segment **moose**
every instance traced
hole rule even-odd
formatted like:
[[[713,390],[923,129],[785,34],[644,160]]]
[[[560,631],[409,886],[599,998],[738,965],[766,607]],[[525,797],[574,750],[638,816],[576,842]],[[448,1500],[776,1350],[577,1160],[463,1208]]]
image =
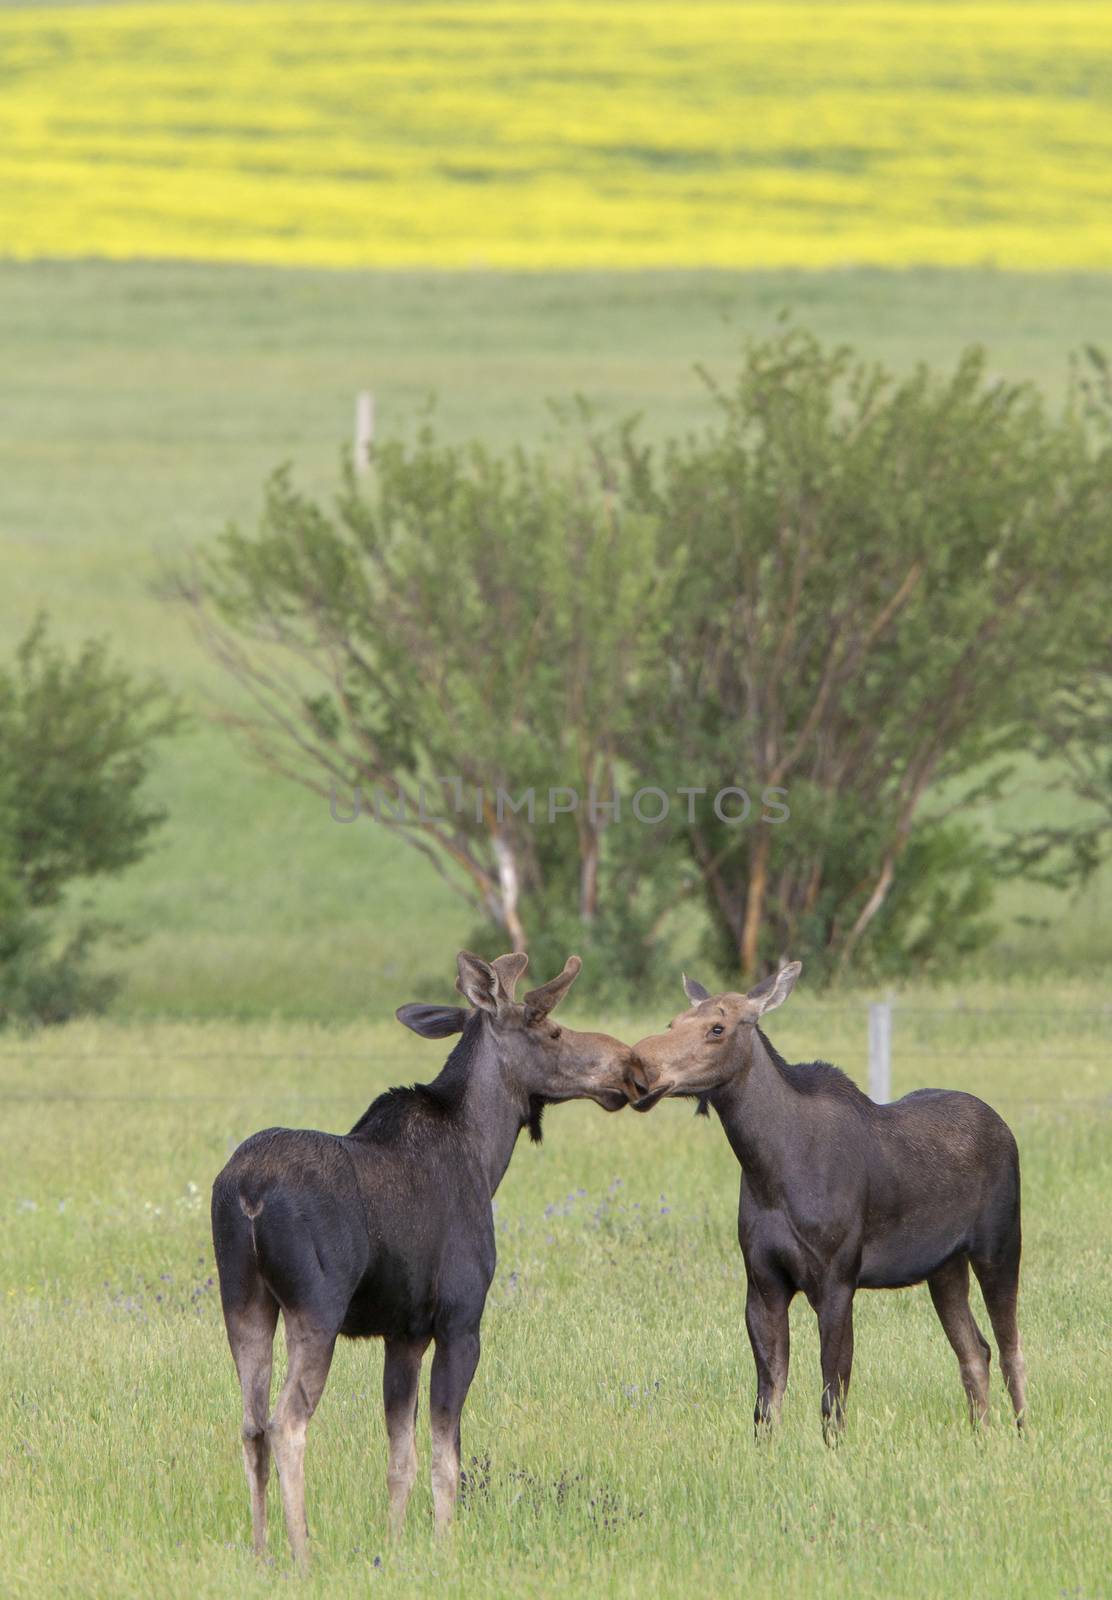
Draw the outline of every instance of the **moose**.
[[[523,953],[506,954],[489,963],[466,951],[459,953],[457,987],[469,1006],[406,1004],[395,1014],[408,1028],[431,1040],[461,1035],[438,1076],[430,1084],[390,1090],[375,1100],[347,1135],[271,1127],[242,1143],[213,1183],[212,1224],[224,1319],[243,1399],[242,1439],[256,1554],[265,1552],[267,1483],[273,1451],[292,1553],[303,1567],[308,1550],[303,1468],[307,1428],[324,1389],[338,1336],[384,1340],[383,1394],[388,1440],[389,1515],[392,1532],[400,1532],[417,1469],[415,1432],[420,1365],[430,1342],[435,1342],[430,1391],[435,1528],[442,1532],[451,1521],[460,1479],[460,1417],[480,1356],[480,1324],[497,1257],[491,1203],[523,1127],[539,1142],[544,1105],[588,1097],[610,1112],[627,1105],[628,1047],[610,1036],[561,1028],[550,1016],[577,976],[582,962],[572,955],[559,976],[515,1001],[515,986],[529,963]],[[268,1421],[273,1345],[279,1312],[284,1319],[289,1371]]]
[[[1021,1244],[1019,1160],[1015,1138],[997,1112],[967,1092],[920,1089],[891,1104],[877,1105],[828,1063],[788,1064],[759,1027],[761,1017],[786,1001],[802,969],[798,961],[787,964],[746,993],[710,994],[702,984],[683,978],[689,1009],[674,1018],[667,1031],[636,1043],[631,1083],[634,1108],[645,1112],[666,1096],[694,1097],[715,1110],[742,1169],[737,1232],[747,1275],[746,1324],[758,1375],[754,1424],[758,1434],[777,1419],[789,1374],[789,1302],[802,1290],[818,1316],[823,1386],[821,1409],[826,1441],[834,1443],[843,1425],[853,1357],[853,1299],[857,1288],[898,1288],[926,1281],[939,1319],[958,1360],[972,1422],[987,1420],[990,1351],[969,1306],[969,1264],[977,1275],[996,1337],[1003,1376],[1020,1428],[1025,1410],[1025,1368],[1016,1317]]]

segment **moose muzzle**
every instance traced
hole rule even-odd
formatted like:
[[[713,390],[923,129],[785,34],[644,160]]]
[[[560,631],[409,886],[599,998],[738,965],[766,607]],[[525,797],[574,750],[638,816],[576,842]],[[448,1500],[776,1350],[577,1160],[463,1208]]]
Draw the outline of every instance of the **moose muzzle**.
[[[667,1034],[647,1037],[633,1047],[631,1065],[627,1074],[626,1085],[627,1094],[634,1111],[647,1112],[674,1087],[672,1076],[667,1067],[666,1056],[670,1041]]]

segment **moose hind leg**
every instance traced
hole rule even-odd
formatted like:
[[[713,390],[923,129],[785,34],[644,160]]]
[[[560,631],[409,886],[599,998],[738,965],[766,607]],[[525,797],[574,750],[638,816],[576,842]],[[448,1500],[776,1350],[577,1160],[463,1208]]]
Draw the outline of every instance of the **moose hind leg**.
[[[259,1278],[248,1305],[226,1312],[227,1332],[241,1387],[243,1406],[242,1438],[244,1462],[251,1503],[253,1545],[256,1556],[263,1556],[266,1550],[267,1512],[266,1498],[270,1467],[270,1451],[267,1428],[274,1341],[279,1305]]]
[[[308,1534],[305,1510],[304,1479],[304,1453],[308,1424],[318,1404],[326,1382],[335,1346],[336,1332],[323,1330],[306,1317],[284,1312],[288,1358],[287,1375],[267,1430],[279,1476],[287,1531],[294,1559],[303,1568],[308,1560]]]
[[[441,1534],[450,1526],[458,1494],[460,1475],[460,1420],[464,1403],[479,1360],[480,1346],[478,1330],[470,1330],[437,1337],[430,1384],[430,1415],[432,1439],[432,1480],[436,1531]]]
[[[415,1435],[421,1363],[429,1341],[408,1342],[399,1340],[386,1340],[383,1379],[384,1406],[389,1445],[388,1470],[390,1532],[395,1538],[402,1532],[408,1502],[417,1473],[417,1456]]]
[[[974,1258],[973,1265],[978,1278],[996,1339],[1003,1377],[1015,1412],[1017,1427],[1023,1429],[1026,1406],[1026,1369],[1017,1320],[1020,1251],[1017,1228],[1015,1239],[1001,1259],[990,1263]]]
[[[977,1325],[969,1305],[969,1260],[963,1255],[948,1262],[928,1277],[928,1287],[938,1317],[957,1358],[969,1406],[970,1420],[975,1424],[986,1421],[988,1414],[990,1348]]]

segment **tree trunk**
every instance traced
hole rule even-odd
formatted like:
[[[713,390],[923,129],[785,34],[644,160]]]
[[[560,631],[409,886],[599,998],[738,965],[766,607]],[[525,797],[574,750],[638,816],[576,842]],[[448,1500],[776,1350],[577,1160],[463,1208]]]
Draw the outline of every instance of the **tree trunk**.
[[[498,867],[502,917],[514,951],[527,952],[527,942],[525,930],[518,913],[519,877],[516,860],[512,850],[500,834],[495,833],[491,836]]]
[[[916,811],[935,769],[935,760],[931,758],[924,761],[912,782],[907,785],[908,792],[891,842],[885,854],[878,877],[861,911],[847,935],[838,959],[837,972],[840,977],[849,965],[859,942],[870,924],[885,902],[895,877],[895,868],[906,847]]]
[[[597,830],[592,829],[581,844],[580,903],[580,919],[586,925],[593,923],[597,912],[598,896],[598,879],[600,848],[600,837]]]
[[[599,875],[602,835],[605,824],[599,817],[599,810],[612,804],[612,766],[608,756],[601,759],[601,789],[611,793],[611,800],[599,800],[595,784],[595,775],[600,763],[593,749],[589,747],[580,751],[580,768],[583,784],[588,797],[587,804],[579,808],[577,815],[577,830],[580,866],[580,885],[579,912],[582,923],[588,927],[595,919],[598,907]]]
[[[837,964],[837,972],[840,977],[848,966],[860,939],[886,899],[895,875],[895,852],[890,852],[885,858],[875,884],[865,904],[844,940]]]
[[[697,828],[692,828],[690,835],[697,861],[704,879],[710,886],[721,917],[734,943],[740,940],[742,922],[736,905],[718,868],[718,861],[711,854],[704,838]]]
[[[743,981],[757,977],[760,932],[767,890],[768,868],[771,840],[767,828],[758,828],[750,854],[745,910],[739,948],[740,965]]]

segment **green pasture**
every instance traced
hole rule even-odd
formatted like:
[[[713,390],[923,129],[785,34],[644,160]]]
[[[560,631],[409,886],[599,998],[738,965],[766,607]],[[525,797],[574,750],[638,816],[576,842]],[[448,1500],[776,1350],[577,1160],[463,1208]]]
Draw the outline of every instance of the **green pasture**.
[[[484,1354],[463,1424],[470,1491],[449,1542],[432,1539],[424,1398],[420,1477],[403,1543],[388,1547],[379,1345],[342,1347],[308,1441],[307,1484],[317,1566],[298,1594],[677,1597],[736,1594],[1044,1600],[1108,1595],[1112,1363],[1107,1314],[1108,1186],[1112,1103],[1107,996],[1100,984],[1067,980],[910,993],[895,1013],[896,1092],[927,1082],[962,1086],[988,1097],[1015,1127],[1023,1159],[1025,1250],[1020,1316],[1031,1382],[1029,1436],[1017,1439],[994,1359],[992,1429],[971,1435],[955,1363],[923,1289],[858,1296],[856,1360],[847,1437],[835,1452],[820,1439],[817,1331],[805,1303],[793,1308],[793,1369],[781,1434],[764,1447],[751,1439],[752,1369],[742,1323],[742,1270],[734,1233],[738,1169],[716,1121],[695,1120],[684,1104],[609,1117],[590,1104],[550,1108],[540,1149],[522,1141],[497,1200],[500,1263],[484,1323]],[[81,1024],[0,1047],[0,1589],[6,1600],[52,1597],[259,1596],[292,1579],[273,1483],[270,1565],[253,1564],[239,1446],[239,1396],[219,1314],[206,1207],[211,1179],[241,1137],[274,1121],[345,1129],[385,1084],[433,1075],[444,1052],[405,1033],[377,1020],[340,1028],[273,1023]],[[801,990],[769,1029],[789,1057],[828,1056],[862,1078],[866,1022],[861,1004],[816,1000]],[[634,1017],[578,1014],[632,1039],[662,1024],[668,1008]],[[438,995],[450,991],[451,960],[441,956]]]
[[[337,828],[322,801],[251,769],[207,715],[226,691],[166,596],[166,576],[233,518],[250,524],[268,471],[289,460],[300,484],[327,497],[351,426],[355,390],[373,388],[382,431],[411,433],[432,403],[442,431],[506,446],[560,435],[549,404],[580,394],[608,421],[638,411],[653,437],[697,427],[711,405],[696,364],[727,377],[743,337],[768,331],[784,308],[828,338],[845,340],[900,369],[921,359],[945,366],[968,341],[983,340],[1000,374],[1036,380],[1054,401],[1063,396],[1069,350],[1112,340],[1110,279],[1096,275],[1021,275],[990,271],[561,274],[356,273],[93,262],[0,264],[0,543],[0,647],[9,650],[37,608],[46,607],[62,640],[103,633],[136,668],[160,670],[195,712],[192,731],[162,751],[152,786],[171,818],[140,868],[76,901],[119,921],[133,942],[109,958],[128,980],[117,1007],[121,1016],[307,1016],[325,1020],[381,1014],[419,989],[471,932],[471,919],[419,857],[372,825]],[[1109,959],[1106,878],[1076,901],[1025,889],[1003,896],[1001,936],[984,969],[997,977],[1061,965],[1095,974]],[[1003,801],[980,814],[991,829],[1053,809],[1034,771]]]

